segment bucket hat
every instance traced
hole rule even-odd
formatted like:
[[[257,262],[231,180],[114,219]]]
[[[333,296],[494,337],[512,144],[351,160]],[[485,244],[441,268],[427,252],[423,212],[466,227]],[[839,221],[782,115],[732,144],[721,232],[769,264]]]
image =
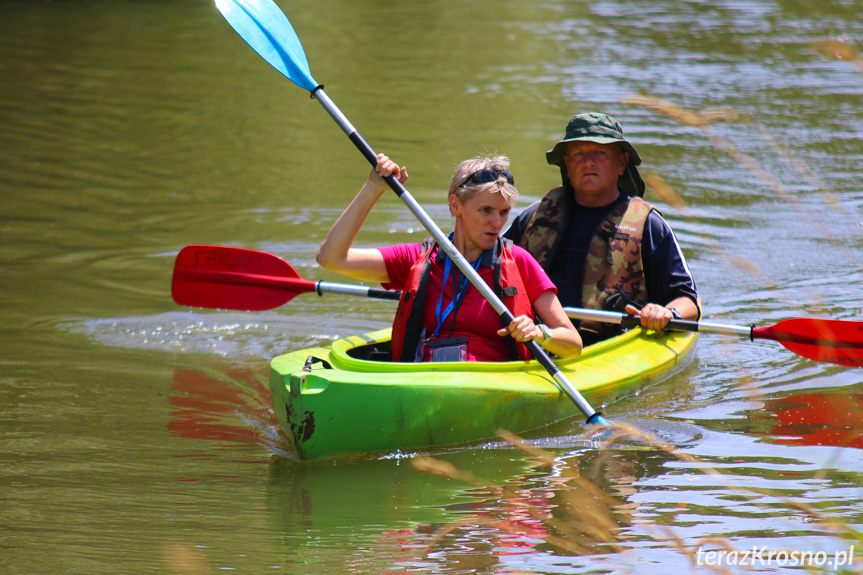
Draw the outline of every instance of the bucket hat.
[[[564,138],[557,143],[552,150],[546,151],[547,164],[560,166],[565,185],[568,181],[564,160],[564,156],[569,142],[578,141],[586,141],[601,144],[616,144],[629,154],[629,161],[623,175],[619,178],[618,185],[619,189],[630,196],[643,197],[645,185],[636,167],[642,163],[641,157],[631,143],[625,139],[621,125],[611,116],[601,113],[591,112],[573,115],[567,125]]]

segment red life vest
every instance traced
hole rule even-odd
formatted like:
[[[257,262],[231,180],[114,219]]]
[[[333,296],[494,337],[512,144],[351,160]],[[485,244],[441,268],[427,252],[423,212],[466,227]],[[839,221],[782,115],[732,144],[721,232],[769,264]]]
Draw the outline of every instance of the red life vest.
[[[423,251],[419,258],[412,264],[394,319],[392,335],[392,361],[411,362],[416,360],[418,346],[421,344],[422,320],[433,254],[436,243],[432,237],[423,241]],[[512,242],[499,237],[495,253],[495,258],[493,263],[494,285],[490,286],[514,316],[525,315],[533,319],[535,315],[528,294],[512,252]],[[531,360],[531,352],[522,344],[518,343],[508,335],[506,339],[510,347],[512,360]]]

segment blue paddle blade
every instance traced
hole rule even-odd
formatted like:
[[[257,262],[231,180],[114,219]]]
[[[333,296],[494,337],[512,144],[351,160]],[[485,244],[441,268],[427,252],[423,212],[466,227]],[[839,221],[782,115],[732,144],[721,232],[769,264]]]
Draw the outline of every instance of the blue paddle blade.
[[[598,412],[597,412],[588,418],[586,424],[591,425],[608,426],[612,425],[607,419]]]
[[[248,44],[253,49],[271,65],[297,85],[311,92],[319,85],[312,77],[302,45],[292,26],[285,15],[273,0],[215,0],[216,6],[231,26]]]

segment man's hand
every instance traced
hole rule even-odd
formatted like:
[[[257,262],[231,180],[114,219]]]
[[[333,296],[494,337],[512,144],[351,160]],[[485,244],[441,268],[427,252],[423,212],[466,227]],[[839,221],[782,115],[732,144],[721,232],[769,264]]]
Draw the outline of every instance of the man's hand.
[[[667,308],[658,304],[648,303],[640,310],[631,305],[626,305],[625,312],[631,315],[641,315],[641,328],[657,331],[664,329],[668,322],[673,319],[673,313]]]

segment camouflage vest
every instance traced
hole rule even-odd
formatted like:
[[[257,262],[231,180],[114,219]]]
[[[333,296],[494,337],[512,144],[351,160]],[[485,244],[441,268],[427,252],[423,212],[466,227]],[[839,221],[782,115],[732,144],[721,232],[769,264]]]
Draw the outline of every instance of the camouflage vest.
[[[610,211],[594,232],[587,254],[582,293],[582,307],[593,309],[603,309],[609,296],[616,293],[627,292],[631,298],[646,302],[645,281],[641,259],[641,247],[644,228],[649,212],[656,209],[640,198],[634,197]],[[567,187],[560,187],[552,190],[543,198],[530,218],[520,244],[535,257],[544,269],[548,269],[561,239],[560,231],[566,228],[572,202],[572,190]]]
[[[569,218],[573,191],[568,187],[563,186],[550,190],[539,204],[532,214],[519,243],[520,246],[529,252],[547,272],[562,237],[559,232],[565,228]]]

